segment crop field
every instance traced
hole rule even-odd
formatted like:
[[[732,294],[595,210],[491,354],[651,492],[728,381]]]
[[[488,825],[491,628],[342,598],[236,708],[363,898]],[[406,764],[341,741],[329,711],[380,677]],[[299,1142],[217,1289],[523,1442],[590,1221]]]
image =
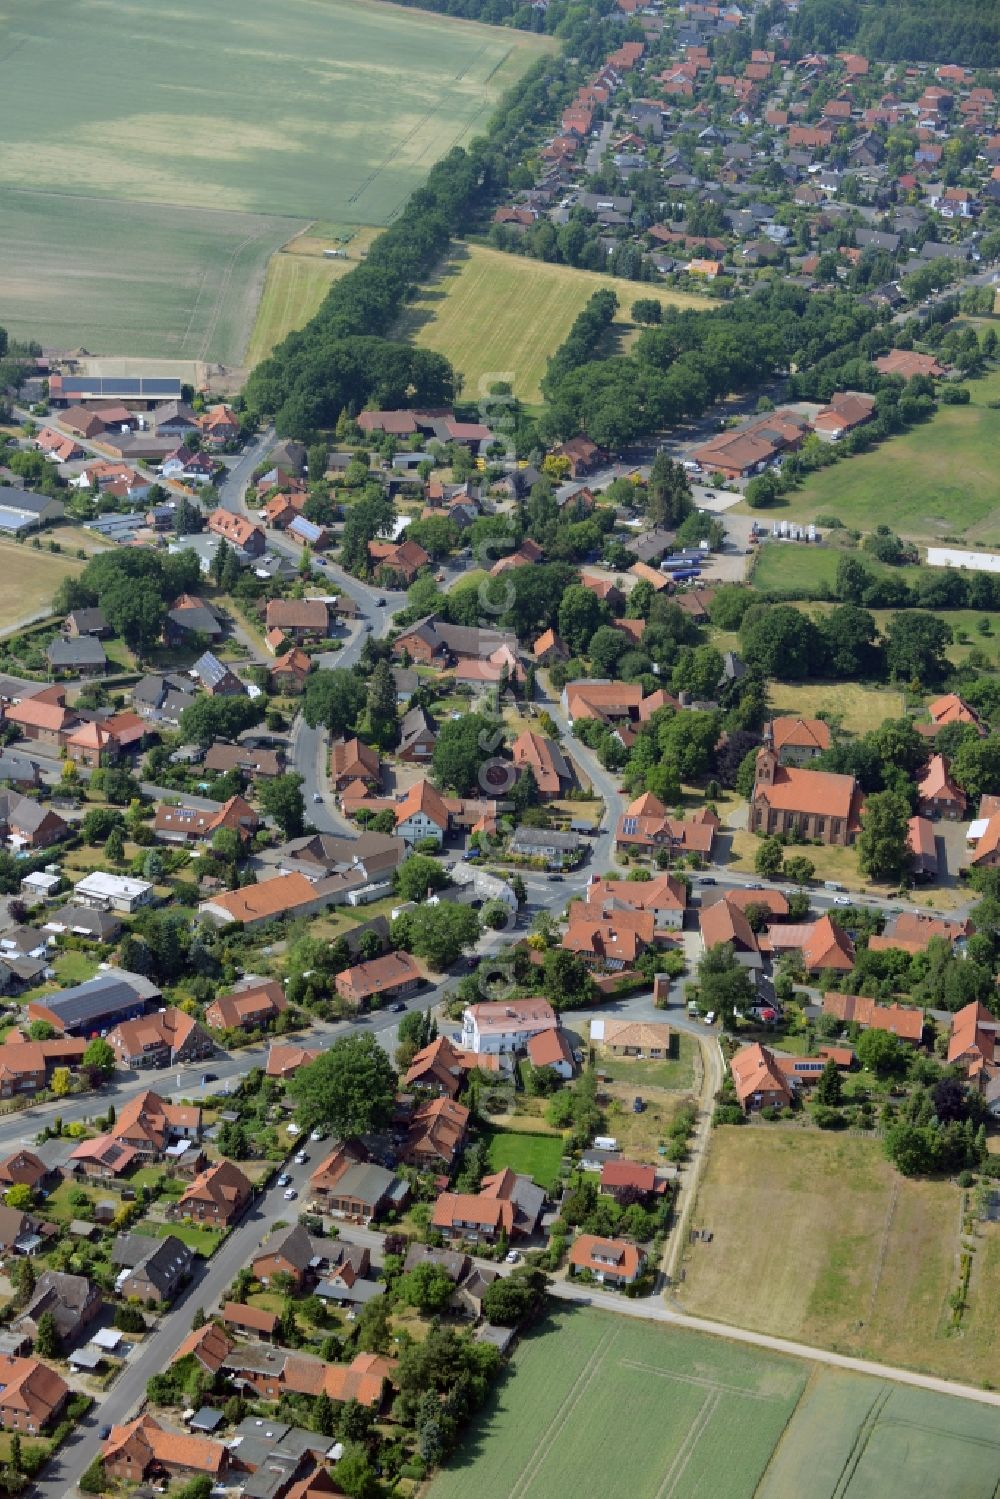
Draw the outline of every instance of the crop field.
[[[80,4],[78,0],[11,0],[0,17],[0,88],[6,105],[0,151],[0,246],[4,267],[4,323],[15,335],[92,351],[239,362],[253,319],[268,256],[315,219],[376,226],[388,223],[437,158],[484,125],[494,103],[539,54],[555,46],[549,39],[365,0],[220,0],[212,6],[181,0],[164,9],[118,0]]]
[[[317,310],[332,283],[352,270],[360,261],[378,231],[367,226],[353,233],[330,227],[312,224],[307,231],[296,236],[268,261],[263,291],[252,333],[246,349],[245,364],[252,369],[290,332],[301,328]],[[336,247],[342,249],[343,258],[326,257],[325,250]]]
[[[668,288],[542,262],[477,245],[463,245],[420,298],[409,307],[397,332],[448,358],[463,377],[463,395],[470,400],[486,394],[491,384],[506,380],[525,403],[537,403],[547,359],[564,340],[572,323],[594,292],[607,286],[618,295],[621,316],[615,326],[619,335],[631,327],[630,308],[638,298],[655,298],[665,305],[700,307],[710,305],[708,299]],[[509,317],[511,307],[519,309],[517,319]]]
[[[561,1309],[519,1344],[510,1374],[450,1465],[432,1484],[429,1499],[563,1499],[563,1495],[629,1495],[631,1499],[766,1499],[907,1499],[916,1494],[947,1494],[950,1499],[993,1499],[1000,1445],[995,1409],[892,1385],[699,1334],[587,1309]]]
[[[880,1141],[810,1131],[725,1127],[714,1130],[692,1225],[712,1232],[712,1243],[695,1242],[687,1248],[679,1299],[684,1311],[969,1383],[996,1378],[995,1307],[1000,1285],[1000,1226],[980,1225],[968,1304],[959,1333],[952,1330],[949,1298],[957,1287],[961,1194],[950,1182],[899,1178],[884,1158]],[[767,1288],[759,1294],[748,1294],[748,1287]]]

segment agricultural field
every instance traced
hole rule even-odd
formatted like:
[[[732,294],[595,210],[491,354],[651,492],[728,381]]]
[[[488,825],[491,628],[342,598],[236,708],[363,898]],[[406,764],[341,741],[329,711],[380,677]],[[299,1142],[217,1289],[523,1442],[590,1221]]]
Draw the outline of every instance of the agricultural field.
[[[508,381],[519,398],[530,404],[541,400],[540,385],[548,358],[564,340],[575,318],[595,291],[608,287],[618,295],[621,316],[614,326],[619,337],[631,329],[630,308],[638,298],[655,298],[665,305],[700,307],[711,305],[705,297],[507,254],[482,245],[460,245],[443,269],[406,312],[396,332],[446,356],[463,378],[463,397],[473,400],[486,393],[493,382]],[[507,315],[515,305],[519,309],[516,320]]]
[[[110,0],[97,8],[60,0],[12,0],[0,18],[0,82],[6,107],[0,151],[0,248],[5,268],[4,324],[17,336],[108,354],[120,353],[239,362],[253,319],[269,255],[316,219],[371,225],[387,224],[436,159],[483,125],[498,98],[553,41],[546,38],[362,0],[288,0],[278,8],[261,0],[222,0],[207,9],[195,0],[179,0],[167,10]],[[36,104],[47,100],[41,125]]]
[[[264,286],[253,329],[245,354],[247,368],[255,367],[290,332],[301,328],[315,313],[333,282],[346,274],[360,262],[377,231],[371,227],[354,231],[312,223],[307,231],[294,237],[268,262]],[[333,248],[341,249],[343,258],[329,258],[325,252]]]
[[[64,578],[76,575],[84,564],[64,554],[54,554],[10,541],[0,541],[0,633],[9,633],[19,625],[39,616]]]
[[[555,1499],[567,1494],[628,1494],[631,1499],[783,1499],[806,1494],[812,1499],[906,1499],[917,1493],[992,1499],[1000,1450],[995,1410],[944,1396],[931,1395],[690,1332],[592,1310],[561,1308],[515,1352],[512,1370],[458,1454],[431,1486],[430,1499]]]
[[[972,1384],[996,1378],[995,1309],[1000,1288],[1000,1226],[980,1224],[967,1309],[958,1332],[953,1329],[949,1299],[957,1287],[961,1194],[951,1182],[909,1180],[898,1175],[884,1158],[880,1141],[805,1130],[718,1127],[714,1132],[691,1224],[711,1231],[713,1240],[688,1245],[678,1297],[683,1311]],[[766,1287],[766,1294],[748,1294],[748,1287]]]

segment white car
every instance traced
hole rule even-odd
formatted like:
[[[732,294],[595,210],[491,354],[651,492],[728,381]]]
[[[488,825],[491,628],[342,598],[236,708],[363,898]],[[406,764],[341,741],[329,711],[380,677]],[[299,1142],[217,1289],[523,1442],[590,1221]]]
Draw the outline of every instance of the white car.
[[[854,904],[852,897],[845,895],[841,895],[834,898],[834,905],[841,907],[848,907]]]
[[[313,803],[322,803],[322,795],[318,792],[313,792],[312,799]]]
[[[715,1012],[711,1011],[704,1016],[704,1023],[708,1026],[712,1026],[715,1021]]]
[[[283,1193],[284,1200],[291,1201],[297,1197],[297,1193],[295,1188],[289,1187]]]
[[[506,1256],[506,1263],[511,1264],[517,1264],[520,1260],[520,1254],[517,1250],[511,1249]]]
[[[322,1141],[324,1138],[324,1131],[316,1129],[311,1132],[310,1139],[314,1142]]]
[[[296,1165],[305,1165],[308,1161],[308,1154],[304,1151],[299,1151],[294,1158]]]
[[[299,1127],[294,1121],[287,1124],[287,1133],[294,1138],[296,1136],[301,1132]]]

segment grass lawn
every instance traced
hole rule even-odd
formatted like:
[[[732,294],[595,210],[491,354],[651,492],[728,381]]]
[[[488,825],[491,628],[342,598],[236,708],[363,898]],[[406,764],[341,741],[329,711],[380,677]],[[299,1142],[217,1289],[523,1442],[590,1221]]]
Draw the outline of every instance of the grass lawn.
[[[689,1245],[684,1258],[685,1280],[677,1290],[684,1310],[856,1355],[972,1382],[996,1377],[995,1308],[1000,1279],[997,1225],[985,1225],[975,1261],[979,1281],[959,1336],[951,1332],[948,1299],[956,1288],[961,1195],[950,1182],[906,1180],[890,1168],[879,1141],[814,1132],[725,1127],[714,1130],[692,1224],[712,1231],[712,1243]],[[748,1294],[749,1287],[766,1287],[766,1294]]]
[[[105,1201],[114,1201],[116,1209],[122,1204],[119,1191],[75,1181],[63,1181],[44,1201],[44,1215],[56,1222],[67,1223],[80,1216],[79,1211],[69,1201],[70,1194],[82,1190],[92,1202]]]
[[[69,950],[60,954],[55,960],[53,966],[62,987],[69,987],[86,981],[93,977],[97,971],[98,962],[97,958],[85,952],[76,950]]]
[[[490,1167],[493,1172],[509,1167],[519,1174],[527,1175],[548,1190],[553,1189],[559,1178],[559,1170],[564,1150],[562,1135],[550,1135],[504,1130],[489,1130],[487,1134]]]
[[[902,717],[905,713],[905,699],[902,692],[850,683],[821,682],[811,683],[787,683],[772,680],[768,685],[769,702],[775,714],[814,717],[820,714],[838,719],[844,732],[859,735],[879,726],[885,719]]]
[[[196,1254],[208,1258],[225,1236],[222,1230],[210,1227],[202,1227],[193,1224],[140,1221],[134,1225],[133,1231],[152,1237],[162,1237],[173,1236],[193,1249]]]
[[[766,519],[814,520],[817,515],[836,515],[846,526],[869,531],[876,521],[888,524],[901,535],[928,541],[953,535],[988,546],[1000,543],[996,454],[1000,438],[1000,411],[988,409],[986,401],[996,398],[996,381],[993,377],[969,384],[973,399],[968,406],[941,406],[932,419],[862,455],[849,458],[811,475],[801,489],[788,495],[785,502],[764,513]]]
[[[261,0],[223,0],[208,9],[194,0],[179,0],[167,11],[143,7],[140,20],[129,0],[111,0],[97,8],[13,0],[0,18],[0,54],[19,58],[3,77],[7,127],[0,143],[0,186],[4,191],[0,249],[6,271],[5,323],[13,335],[90,351],[239,362],[253,320],[269,255],[320,215],[350,224],[386,225],[439,157],[483,126],[497,100],[538,56],[557,49],[551,38],[357,0],[291,0],[277,8]],[[44,141],[29,123],[42,96],[49,100]],[[156,67],[136,66],[136,45]]]
[[[631,326],[630,308],[639,297],[653,297],[665,305],[700,307],[711,305],[707,299],[668,288],[542,262],[477,245],[459,245],[432,285],[407,310],[396,332],[448,357],[464,378],[464,399],[475,399],[496,381],[509,381],[515,393],[530,404],[541,400],[539,384],[549,356],[564,340],[572,323],[594,292],[606,286],[616,292],[620,306],[618,330]],[[508,314],[513,306],[519,310],[516,319]]]
[[[77,575],[83,566],[81,562],[64,554],[53,554],[8,541],[0,541],[0,581],[0,606],[0,631],[7,631],[47,608],[56,589],[65,577]],[[5,214],[0,216],[0,257],[3,257],[3,239],[5,228]]]
[[[613,1082],[666,1090],[690,1090],[694,1081],[694,1058],[697,1047],[696,1040],[685,1033],[675,1032],[673,1038],[677,1048],[677,1055],[666,1061],[647,1060],[598,1054],[597,1068]]]

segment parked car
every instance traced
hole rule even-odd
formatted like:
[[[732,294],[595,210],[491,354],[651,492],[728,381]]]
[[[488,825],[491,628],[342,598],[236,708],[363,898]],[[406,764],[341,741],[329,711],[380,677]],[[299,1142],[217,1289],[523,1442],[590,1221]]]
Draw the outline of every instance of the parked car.
[[[853,903],[852,898],[846,895],[839,895],[834,898],[834,905],[840,907],[850,907]]]
[[[519,1251],[512,1249],[507,1254],[505,1258],[508,1264],[515,1264],[519,1262],[521,1257]]]
[[[397,1013],[405,1012],[407,1008],[405,1001],[399,1001],[391,1006],[392,1012]]]
[[[296,1165],[305,1165],[308,1161],[308,1154],[303,1150],[297,1153],[294,1158]]]
[[[645,1106],[642,1097],[637,1095],[633,1100],[632,1109],[634,1113],[639,1113],[643,1112]]]
[[[202,1087],[218,1080],[217,1075],[213,1073],[205,1073],[202,1078]]]
[[[297,1193],[295,1188],[291,1187],[285,1190],[283,1194],[284,1200],[289,1201],[295,1200]]]
[[[704,1023],[708,1026],[714,1025],[715,1020],[715,1011],[709,1011],[704,1018]]]
[[[281,1173],[277,1179],[277,1185],[281,1187],[285,1187],[289,1185],[291,1180],[290,1176],[286,1173]]]
[[[718,882],[715,876],[705,875],[698,877],[697,881],[700,885],[709,886],[716,886]]]
[[[322,795],[318,792],[313,792],[312,799],[313,803],[322,803]]]
[[[324,1133],[321,1129],[316,1129],[311,1132],[310,1139],[315,1142],[322,1141],[325,1137]]]

